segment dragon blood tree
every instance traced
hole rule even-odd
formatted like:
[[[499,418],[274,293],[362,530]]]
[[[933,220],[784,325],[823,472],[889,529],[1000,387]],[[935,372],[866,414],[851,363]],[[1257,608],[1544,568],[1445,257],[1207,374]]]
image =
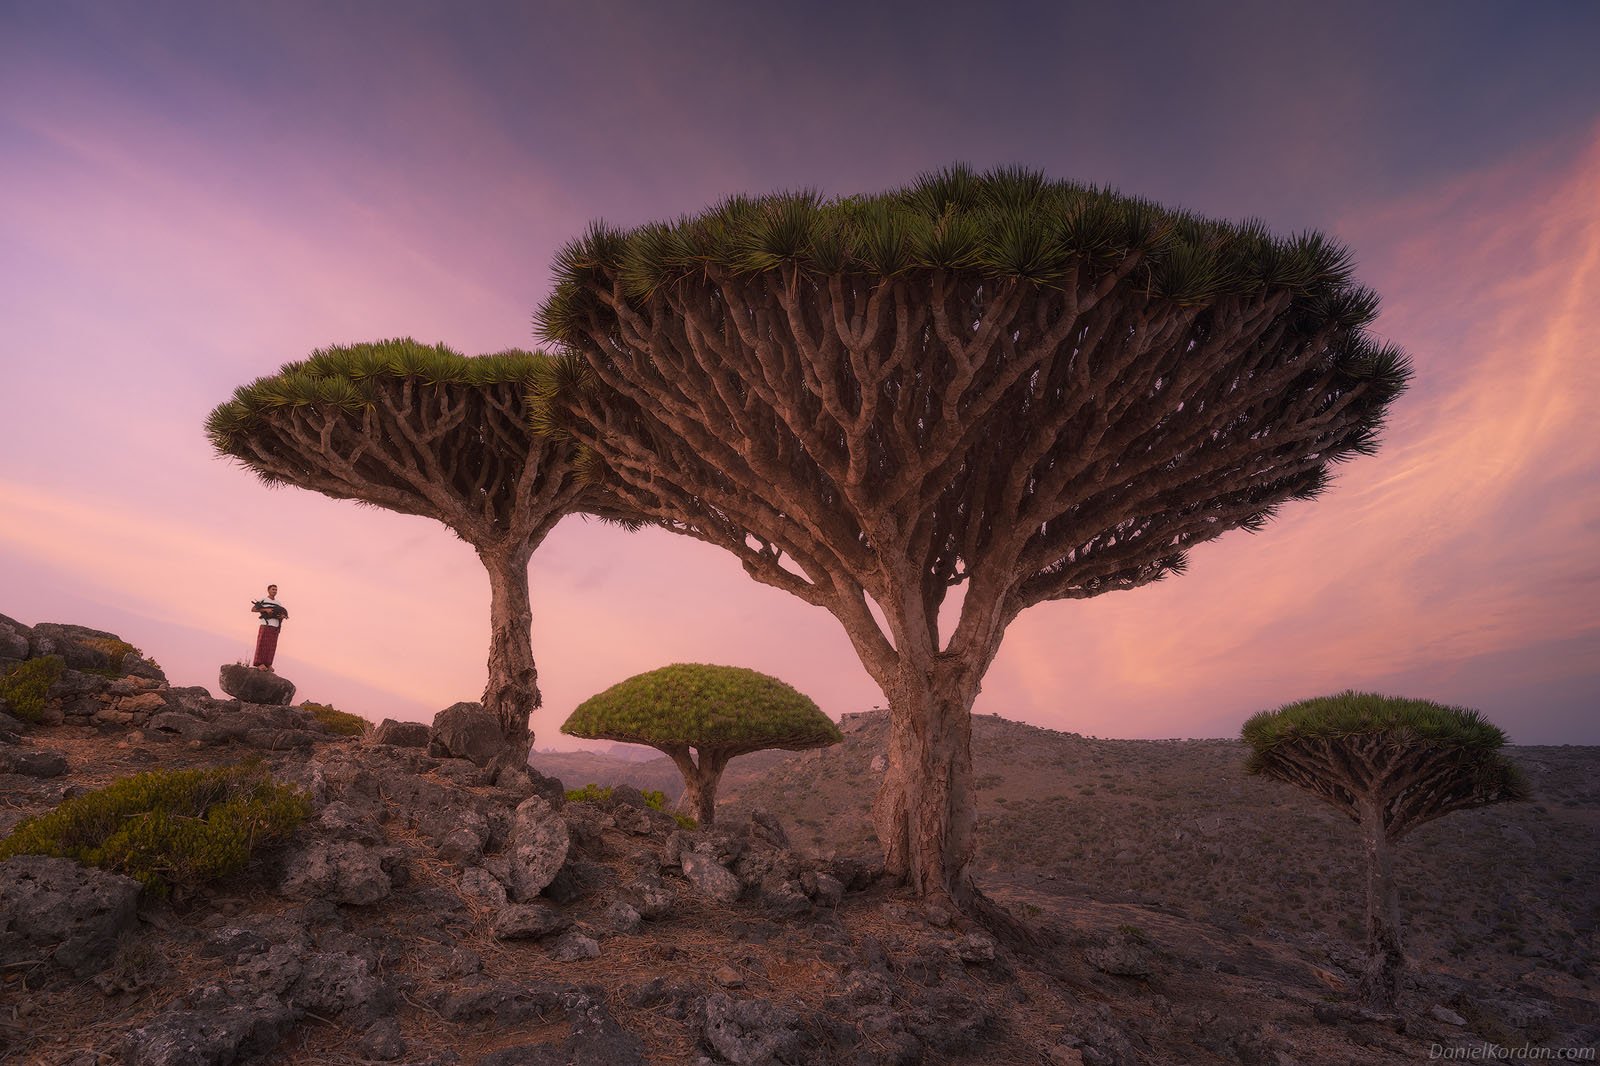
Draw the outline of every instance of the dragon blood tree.
[[[1332,696],[1310,699],[1251,717],[1241,729],[1250,749],[1247,771],[1297,785],[1333,805],[1359,825],[1366,859],[1366,935],[1369,958],[1360,983],[1360,995],[1369,1006],[1386,1010],[1394,1007],[1404,961],[1398,893],[1392,870],[1391,849],[1408,831],[1453,811],[1528,798],[1528,787],[1520,769],[1499,752],[1506,736],[1476,712],[1424,701],[1348,691]]]
[[[561,727],[562,733],[578,737],[644,744],[657,748],[672,759],[684,778],[685,792],[679,808],[694,815],[701,825],[714,825],[716,794],[721,774],[733,757],[766,749],[804,750],[841,742],[841,731],[809,698],[776,678],[749,669],[705,664],[675,664],[629,678],[581,703]]]
[[[569,359],[538,397],[536,425],[593,452],[596,477],[644,517],[734,553],[751,576],[832,612],[887,698],[891,715],[889,763],[873,813],[889,869],[929,899],[977,904],[970,876],[975,825],[970,710],[1009,623],[1029,605],[1135,588],[1183,569],[1188,549],[1234,528],[1259,529],[1282,502],[1320,494],[1332,463],[1373,450],[1385,411],[1409,378],[1404,355],[1367,337],[1378,299],[1352,281],[1348,252],[1316,233],[1278,239],[1256,223],[1228,224],[1012,168],[979,175],[957,166],[880,195],[826,201],[809,192],[729,200],[695,217],[620,232],[597,224],[558,255],[555,290],[539,313],[540,329]],[[948,630],[940,608],[957,585],[965,592]]]
[[[514,766],[525,762],[530,743],[527,719],[541,701],[530,640],[529,563],[531,553],[564,515],[583,508],[595,491],[579,484],[571,445],[533,435],[528,426],[527,394],[547,358],[518,350],[474,358],[406,339],[320,350],[240,389],[208,417],[207,433],[217,451],[240,460],[269,484],[288,484],[442,522],[475,549],[489,576],[491,631],[484,705],[498,716]]]

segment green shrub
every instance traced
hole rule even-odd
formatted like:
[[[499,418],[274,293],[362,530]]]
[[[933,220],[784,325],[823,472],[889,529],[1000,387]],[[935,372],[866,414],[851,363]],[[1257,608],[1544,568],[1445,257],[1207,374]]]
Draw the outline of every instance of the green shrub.
[[[257,762],[205,770],[153,771],[118,780],[105,788],[66,800],[48,813],[24,821],[0,843],[0,860],[26,854],[70,858],[132,877],[157,896],[243,871],[257,849],[283,842],[310,811],[309,802],[292,789],[276,784]]]
[[[353,714],[341,711],[331,706],[308,701],[302,704],[303,709],[311,713],[318,722],[331,734],[342,736],[358,736],[363,734],[369,729],[369,724],[365,719]]]
[[[80,638],[78,643],[106,654],[110,660],[107,667],[90,671],[113,677],[121,677],[124,665],[128,656],[142,657],[142,652],[130,643],[114,638]]]
[[[565,795],[568,802],[585,802],[603,804],[610,801],[614,792],[614,786],[601,786],[591,782],[580,788],[568,790]],[[666,813],[666,798],[664,793],[658,790],[646,790],[640,790],[647,806],[652,809]],[[689,829],[697,828],[698,823],[694,818],[680,813],[671,813],[680,828]]]
[[[61,676],[65,666],[64,661],[60,656],[51,655],[28,660],[15,667],[0,678],[0,698],[7,703],[18,718],[36,723],[42,720],[48,688]]]

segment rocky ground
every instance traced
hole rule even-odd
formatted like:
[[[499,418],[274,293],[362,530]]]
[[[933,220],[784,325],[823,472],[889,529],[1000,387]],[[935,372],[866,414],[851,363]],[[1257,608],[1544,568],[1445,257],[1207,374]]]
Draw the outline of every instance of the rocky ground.
[[[538,773],[494,772],[471,743],[470,706],[453,708],[436,729],[390,725],[358,738],[333,737],[303,708],[225,700],[169,686],[140,655],[147,685],[77,667],[52,696],[47,725],[0,719],[0,832],[70,796],[144,769],[226,764],[253,756],[310,797],[315,813],[292,842],[231,881],[164,902],[140,897],[132,881],[66,861],[24,857],[0,863],[0,1060],[39,1064],[318,1063],[602,1064],[657,1063],[1379,1063],[1423,1060],[1433,1044],[1594,1045],[1593,880],[1583,910],[1560,896],[1535,901],[1567,931],[1568,956],[1526,959],[1526,979],[1423,966],[1397,1016],[1371,1016],[1349,1007],[1354,961],[1344,939],[1293,923],[1293,908],[1258,923],[1161,900],[1164,866],[1142,835],[1118,841],[1109,863],[1075,858],[1073,870],[1108,867],[1091,878],[1056,873],[1055,854],[1099,827],[1025,822],[1014,832],[1035,834],[1029,863],[1002,856],[1010,823],[987,822],[985,886],[1029,926],[1056,929],[1042,953],[954,915],[925,911],[880,878],[855,824],[871,789],[881,721],[852,719],[846,744],[819,755],[765,760],[764,782],[745,779],[719,828],[686,831],[624,787],[607,804],[564,803],[559,787]],[[0,620],[0,659],[7,658],[6,630],[58,652],[73,638]],[[1200,828],[1233,809],[1180,793]],[[1094,790],[1146,787],[1128,766]],[[1153,869],[1147,885],[1108,870]],[[1235,861],[1226,847],[1201,873]],[[1191,829],[1166,824],[1156,843]],[[137,713],[120,700],[153,695]]]

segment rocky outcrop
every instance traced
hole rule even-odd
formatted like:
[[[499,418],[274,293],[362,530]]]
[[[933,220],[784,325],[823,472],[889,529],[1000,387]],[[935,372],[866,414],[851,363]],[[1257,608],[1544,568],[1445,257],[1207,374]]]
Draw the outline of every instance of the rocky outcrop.
[[[96,973],[110,961],[121,935],[133,924],[140,886],[134,879],[79,864],[73,860],[40,856],[19,856],[0,863],[0,968],[46,957],[81,977]]]
[[[240,664],[229,664],[221,667],[219,673],[219,684],[223,691],[245,703],[264,705],[286,706],[292,703],[296,689],[294,683],[276,673]]]
[[[31,628],[5,615],[0,615],[0,674],[29,657],[31,642]]]
[[[430,735],[429,754],[438,757],[467,759],[479,767],[488,766],[506,747],[498,719],[478,702],[459,702],[437,713],[433,721]]]
[[[409,748],[427,748],[430,742],[431,732],[430,726],[424,723],[412,722],[401,722],[391,719],[385,719],[373,730],[368,742],[372,744]]]

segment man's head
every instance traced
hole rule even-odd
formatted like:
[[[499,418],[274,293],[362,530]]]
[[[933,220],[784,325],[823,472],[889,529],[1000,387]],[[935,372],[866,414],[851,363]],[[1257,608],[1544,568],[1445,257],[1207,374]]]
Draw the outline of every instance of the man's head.
[[[275,598],[279,588],[275,585],[267,585],[267,592],[268,598]]]

